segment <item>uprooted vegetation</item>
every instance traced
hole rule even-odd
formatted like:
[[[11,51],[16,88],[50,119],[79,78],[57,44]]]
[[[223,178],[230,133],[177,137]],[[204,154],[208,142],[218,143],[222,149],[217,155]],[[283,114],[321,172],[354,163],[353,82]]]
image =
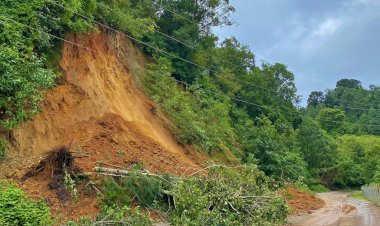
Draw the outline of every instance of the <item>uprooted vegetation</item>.
[[[209,173],[205,176],[199,175],[191,177],[185,176],[181,177],[153,174],[143,170],[126,170],[103,168],[97,168],[97,172],[103,175],[111,175],[112,177],[103,179],[100,188],[100,200],[103,212],[112,210],[117,211],[128,207],[133,203],[142,205],[144,210],[155,213],[161,220],[169,221],[174,225],[277,225],[285,222],[288,211],[284,198],[276,194],[269,186],[272,182],[253,165],[249,166],[230,167],[215,165],[208,167]],[[101,216],[89,222],[101,222]],[[130,219],[128,217],[120,222],[128,223]],[[114,219],[107,222],[118,222]]]
[[[263,174],[255,165],[251,165],[231,167],[212,164],[196,171],[189,176],[178,176],[166,174],[153,173],[137,164],[129,167],[107,168],[107,164],[100,163],[90,172],[82,172],[76,165],[75,159],[81,157],[81,152],[70,151],[70,148],[62,147],[50,151],[48,155],[21,178],[25,181],[42,176],[50,182],[45,184],[49,189],[53,190],[59,202],[75,202],[84,197],[84,193],[98,199],[100,207],[100,213],[95,217],[83,217],[77,221],[68,223],[68,225],[89,225],[103,222],[142,225],[150,225],[155,220],[169,221],[174,225],[198,225],[204,223],[208,225],[225,225],[280,224],[285,222],[288,210],[284,199],[271,188],[275,183]],[[86,190],[80,189],[85,184]]]
[[[22,181],[30,178],[37,175],[42,174],[49,180],[48,188],[55,191],[57,198],[62,201],[67,201],[72,195],[75,199],[77,195],[77,191],[75,187],[75,182],[73,178],[80,179],[79,176],[80,170],[74,165],[74,161],[75,157],[70,150],[66,147],[62,147],[51,151],[46,158],[41,161],[38,165],[34,167],[24,175],[21,179]]]

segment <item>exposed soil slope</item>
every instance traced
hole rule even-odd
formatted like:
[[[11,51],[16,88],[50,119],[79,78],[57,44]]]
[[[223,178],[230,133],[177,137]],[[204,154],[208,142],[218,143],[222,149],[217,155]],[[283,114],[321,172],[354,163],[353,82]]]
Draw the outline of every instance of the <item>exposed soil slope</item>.
[[[200,168],[197,166],[205,161],[205,157],[189,148],[177,143],[170,131],[168,121],[163,117],[158,115],[156,107],[135,85],[138,81],[138,76],[145,64],[145,58],[132,44],[129,40],[117,35],[100,32],[89,35],[70,36],[66,38],[71,41],[87,47],[93,51],[86,50],[67,43],[64,46],[61,65],[66,82],[47,92],[41,105],[42,111],[35,116],[33,120],[26,122],[13,131],[13,143],[7,159],[0,167],[0,178],[7,178],[20,179],[28,169],[45,157],[49,151],[61,146],[66,146],[85,154],[84,158],[80,158],[75,160],[78,167],[85,172],[93,171],[95,164],[100,161],[109,164],[119,166],[126,166],[139,163],[152,171],[160,171],[178,174],[190,168],[189,173]],[[19,183],[34,197],[45,197],[52,206],[53,210],[63,212],[64,217],[75,218],[79,215],[94,214],[97,208],[96,200],[83,195],[78,203],[60,203],[52,191],[47,188],[48,180],[48,175],[43,174]]]

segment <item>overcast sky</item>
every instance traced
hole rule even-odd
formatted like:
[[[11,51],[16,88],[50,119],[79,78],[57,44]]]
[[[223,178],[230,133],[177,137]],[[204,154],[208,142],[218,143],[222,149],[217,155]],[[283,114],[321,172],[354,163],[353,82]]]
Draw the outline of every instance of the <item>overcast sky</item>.
[[[277,61],[288,65],[290,70],[296,75],[296,81],[299,93],[305,100],[310,92],[314,90],[324,90],[328,88],[334,88],[336,81],[344,77],[354,78],[362,81],[365,86],[372,84],[380,85],[380,0],[231,0],[232,5],[237,9],[233,17],[237,25],[225,28],[217,29],[216,32],[222,39],[233,36],[237,37],[239,41],[250,46],[255,54],[258,64],[262,60],[269,62]]]

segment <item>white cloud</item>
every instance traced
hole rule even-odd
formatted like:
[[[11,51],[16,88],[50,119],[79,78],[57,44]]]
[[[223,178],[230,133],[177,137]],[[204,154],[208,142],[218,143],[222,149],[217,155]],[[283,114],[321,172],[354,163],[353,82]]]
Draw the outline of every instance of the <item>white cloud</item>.
[[[320,23],[312,32],[312,35],[315,36],[319,37],[324,38],[328,36],[332,35],[340,28],[343,23],[342,24],[342,20],[335,18],[328,18]]]
[[[377,0],[353,0],[353,4],[355,5],[356,4],[371,5],[377,4],[380,2]]]

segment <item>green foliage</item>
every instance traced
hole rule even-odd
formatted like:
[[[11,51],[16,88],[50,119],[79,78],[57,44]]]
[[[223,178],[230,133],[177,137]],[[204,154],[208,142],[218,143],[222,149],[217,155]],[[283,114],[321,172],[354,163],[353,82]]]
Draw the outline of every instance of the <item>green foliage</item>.
[[[324,186],[320,184],[312,184],[314,185],[310,185],[309,188],[312,191],[318,193],[329,192],[330,190]]]
[[[305,114],[315,119],[318,113],[324,109],[328,108],[339,109],[343,109],[345,116],[344,126],[339,120],[339,123],[334,123],[330,126],[337,126],[341,123],[344,128],[344,131],[339,127],[340,133],[344,132],[344,133],[360,135],[365,134],[380,135],[380,127],[371,125],[380,125],[380,113],[379,109],[380,99],[380,88],[374,85],[370,85],[369,89],[364,88],[359,80],[352,79],[342,79],[337,82],[336,88],[328,91],[324,93],[319,91],[314,91],[309,95],[308,107]],[[323,126],[324,129],[330,130],[330,128]]]
[[[359,199],[367,201],[369,200],[364,196],[362,192],[356,192],[350,195],[350,197],[357,199]]]
[[[337,146],[333,138],[330,136],[323,130],[320,127],[315,121],[309,118],[305,118],[298,131],[298,139],[302,154],[310,169],[314,170],[318,172],[322,172],[326,169],[334,166],[336,162],[337,158]]]
[[[183,143],[195,143],[197,144],[206,150],[209,150],[210,145],[206,137],[206,131],[202,129],[201,123],[192,105],[193,101],[191,97],[179,88],[175,81],[172,80],[171,75],[173,69],[169,61],[164,58],[159,58],[156,64],[150,66],[143,81],[147,92],[153,99],[155,101],[160,104],[165,112],[172,120],[174,124],[173,127],[173,131],[177,139],[178,140]]]
[[[338,81],[336,85],[337,89],[339,87],[350,88],[357,89],[361,89],[362,87],[362,83],[360,81],[353,79],[342,79]]]
[[[345,118],[345,114],[343,110],[339,109],[337,109],[325,108],[320,111],[317,117],[317,119],[319,123],[323,129],[329,132],[341,132],[343,128]]]
[[[119,182],[116,181],[112,178],[108,178],[102,181],[102,184],[104,196],[102,200],[103,204],[107,206],[127,206],[131,204],[133,200],[139,201],[140,204],[144,206],[152,206],[157,198],[159,198],[162,185],[162,181],[158,179],[138,174],[139,173],[133,173],[130,177],[124,178]]]
[[[232,25],[230,15],[234,10],[229,0],[164,0],[160,1],[142,0],[28,0],[20,1],[2,0],[0,6],[0,128],[12,129],[22,122],[31,118],[37,111],[44,90],[53,86],[56,75],[51,68],[50,49],[61,45],[45,32],[61,37],[69,33],[89,32],[97,29],[93,20],[99,21],[170,53],[171,57],[162,57],[162,51],[147,46],[143,50],[157,62],[150,64],[146,74],[142,79],[144,88],[172,123],[172,131],[179,142],[192,145],[208,153],[232,153],[242,161],[257,163],[259,169],[275,179],[306,182],[314,187],[316,180],[331,172],[335,184],[339,186],[355,186],[374,181],[380,181],[379,146],[369,146],[361,141],[349,141],[344,138],[337,151],[335,136],[342,133],[380,135],[380,126],[380,118],[380,88],[375,86],[365,89],[359,80],[343,79],[337,82],[336,88],[325,93],[316,91],[309,96],[308,107],[300,111],[297,106],[300,101],[294,81],[295,75],[284,65],[263,63],[260,67],[255,64],[255,56],[248,46],[243,45],[235,38],[227,39],[218,44],[218,39],[212,32],[214,26]],[[120,206],[129,205],[134,197],[146,206],[151,206],[158,195],[162,181],[153,181],[147,178],[134,176],[119,182],[111,181],[104,182],[105,196],[104,202],[107,206],[114,203]],[[5,146],[0,140],[0,160],[5,155]],[[160,34],[157,30],[189,44],[181,43]],[[67,178],[67,187],[75,191],[73,181]],[[203,69],[193,64],[179,60],[174,55],[200,65]],[[225,220],[235,223],[240,221],[234,216]],[[187,81],[180,86],[174,79]],[[215,222],[219,222],[221,214],[217,212]],[[18,24],[6,18],[18,21],[30,27]],[[76,14],[83,14],[88,20]],[[301,112],[306,116],[302,121]],[[65,9],[54,3],[64,5]]]
[[[313,91],[309,96],[307,102],[309,107],[310,106],[315,107],[324,101],[324,97],[325,99],[323,92],[319,91]]]
[[[64,181],[64,187],[70,192],[72,196],[75,200],[78,199],[78,191],[76,187],[76,183],[75,180],[73,180],[70,174],[65,170]]]
[[[152,220],[145,214],[143,214],[139,208],[132,209],[128,207],[124,206],[124,207],[109,206],[109,207],[102,209],[102,213],[97,217],[98,220],[102,220],[104,219],[121,223],[121,225],[130,225],[143,226],[147,226],[152,225]]]
[[[265,172],[265,173],[278,179],[286,179],[294,181],[298,180],[298,179],[307,177],[306,163],[305,163],[300,154],[296,145],[296,140],[295,133],[291,126],[285,122],[279,121],[274,124],[266,117],[260,117],[257,121],[258,126],[252,132],[250,140],[249,153],[253,154],[258,161],[259,168]]]
[[[210,169],[209,174],[206,178],[189,178],[178,183],[173,190],[176,203],[176,207],[172,215],[172,223],[175,225],[279,225],[285,222],[288,210],[284,199],[278,196],[268,188],[268,181],[264,174],[258,170],[256,166],[252,165],[250,166],[243,166],[240,168],[216,167]]]
[[[81,218],[75,222],[68,222],[65,226],[91,226],[99,224],[103,224],[104,222],[108,222],[114,225],[126,225],[147,226],[152,225],[152,220],[147,216],[141,212],[139,208],[132,209],[126,206],[122,207],[113,206],[109,206],[103,208],[100,214],[95,219],[87,218]]]
[[[121,30],[130,34],[135,38],[140,39],[144,36],[152,33],[156,30],[155,20],[149,17],[155,17],[154,12],[149,15],[145,12],[151,12],[152,8],[152,2],[148,1],[115,0],[110,1],[98,0],[98,12],[96,13],[96,17],[103,21],[107,21],[111,27],[116,27]],[[142,17],[141,15],[145,15],[147,17]]]
[[[177,1],[171,0],[161,0],[156,6],[156,12],[159,16],[156,23],[162,32],[191,45],[199,49],[204,50],[206,54],[200,53],[193,48],[189,48],[180,43],[169,38],[164,37],[156,33],[148,36],[148,41],[154,45],[164,49],[175,55],[195,62],[208,67],[213,65],[208,64],[210,56],[209,51],[214,51],[217,39],[212,33],[212,28],[216,26],[230,25],[232,22],[229,15],[235,10],[230,4],[230,0],[181,0]],[[177,77],[189,82],[193,81],[203,72],[198,67],[180,60],[172,58],[171,62],[174,67],[174,72]],[[172,12],[179,12],[179,15]],[[205,61],[202,59],[208,59]]]
[[[131,204],[131,199],[130,197],[126,195],[127,190],[123,187],[113,179],[112,178],[108,178],[102,181],[102,185],[104,196],[102,200],[103,203],[108,206],[111,205],[126,206]]]
[[[25,196],[24,192],[18,188],[14,185],[4,181],[0,181],[0,225],[40,225],[54,225],[51,217],[50,210],[44,202],[40,201],[33,201]]]
[[[99,0],[62,0],[58,1],[42,0],[10,1],[0,1],[0,127],[11,129],[20,123],[32,117],[38,110],[38,104],[41,99],[43,90],[50,88],[53,84],[56,76],[51,69],[45,67],[46,62],[45,55],[58,41],[46,34],[48,33],[61,37],[70,32],[78,33],[91,31],[95,28],[94,23],[90,20],[95,19],[101,20],[138,38],[153,32],[156,28],[154,20],[148,17],[140,17],[141,12],[146,16],[145,7],[146,1],[133,1],[125,0],[106,2]],[[86,19],[77,14],[85,15]]]
[[[29,56],[27,60],[25,56],[21,56],[17,49],[5,46],[1,46],[0,51],[0,119],[1,117],[0,126],[11,129],[13,128],[19,123],[29,118],[38,111],[38,104],[41,99],[41,90],[51,87],[54,81],[55,75],[50,69],[44,69],[41,61],[33,55]]]
[[[336,176],[334,180],[337,186],[342,187],[348,187],[357,188],[365,184],[369,184],[372,182],[376,182],[379,170],[380,160],[380,139],[375,136],[346,136],[339,138],[339,157],[336,169]]]
[[[186,88],[186,90],[181,89],[176,82],[171,77],[173,70],[172,66],[167,58],[159,58],[156,64],[150,65],[149,69],[143,79],[143,81],[146,91],[155,101],[161,105],[163,110],[167,114],[174,124],[172,129],[178,141],[182,143],[195,144],[203,150],[209,152],[212,150],[228,150],[234,148],[235,135],[229,114],[231,103],[220,92],[217,86],[211,80],[207,75],[199,77],[192,86],[181,88]],[[215,91],[212,93],[206,92],[205,89]]]
[[[4,160],[6,155],[7,149],[8,144],[1,138],[0,139],[0,163]]]

